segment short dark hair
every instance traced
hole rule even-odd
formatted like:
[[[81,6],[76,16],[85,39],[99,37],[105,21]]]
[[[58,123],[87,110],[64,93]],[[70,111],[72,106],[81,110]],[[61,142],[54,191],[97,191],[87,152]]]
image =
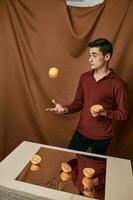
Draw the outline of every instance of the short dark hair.
[[[113,52],[113,48],[111,42],[106,39],[102,38],[98,38],[100,39],[97,39],[91,42],[89,42],[88,47],[99,47],[101,52],[106,55],[107,54],[109,53],[112,57]]]

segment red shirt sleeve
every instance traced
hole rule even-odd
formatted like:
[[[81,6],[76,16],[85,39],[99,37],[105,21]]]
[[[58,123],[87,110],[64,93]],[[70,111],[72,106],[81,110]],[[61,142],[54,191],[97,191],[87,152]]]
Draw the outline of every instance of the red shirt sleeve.
[[[114,110],[107,110],[107,114],[106,117],[110,119],[121,120],[127,120],[128,118],[129,113],[128,110],[128,98],[126,89],[126,85],[125,83],[121,81],[115,80],[114,87],[114,93],[115,105],[116,109]]]
[[[75,97],[73,102],[70,104],[66,106],[68,110],[68,113],[74,113],[80,111],[83,107],[83,94],[82,81],[82,77],[81,75],[79,82]]]

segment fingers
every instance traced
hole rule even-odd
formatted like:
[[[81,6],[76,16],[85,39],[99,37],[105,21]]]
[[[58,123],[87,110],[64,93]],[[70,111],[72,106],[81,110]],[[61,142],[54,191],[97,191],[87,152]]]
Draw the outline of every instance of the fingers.
[[[60,110],[56,109],[53,109],[53,112],[56,114],[64,114],[64,112]]]
[[[59,110],[55,108],[47,108],[44,110],[52,112],[56,114],[64,114],[64,111],[63,110]]]
[[[48,111],[51,111],[51,108],[47,108],[44,110]]]
[[[57,103],[56,103],[54,99],[52,99],[52,103],[56,104],[55,105],[55,107],[51,108],[46,108],[46,111],[48,111],[58,114],[64,114],[64,113],[66,110],[63,106]]]
[[[52,102],[55,106],[57,104],[54,99],[52,99]]]
[[[97,117],[98,115],[99,114],[95,112],[91,109],[93,108],[90,108],[90,111],[93,117]]]
[[[46,108],[45,110],[48,111],[55,112],[57,111],[53,108]]]
[[[44,110],[54,112],[55,110],[55,108],[47,108]],[[52,100],[51,100],[54,105],[55,103],[55,107],[57,104],[53,98]]]
[[[55,108],[47,108],[44,110],[52,112],[56,114],[63,114]]]
[[[54,108],[48,108],[44,109],[47,111],[51,111],[52,113],[53,109]]]

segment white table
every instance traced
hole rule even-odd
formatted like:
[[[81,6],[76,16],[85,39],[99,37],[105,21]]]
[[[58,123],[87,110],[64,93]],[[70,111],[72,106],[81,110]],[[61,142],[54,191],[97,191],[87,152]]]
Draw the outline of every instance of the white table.
[[[131,164],[130,160],[98,155],[89,153],[85,153],[77,151],[45,145],[29,142],[24,141],[11,153],[0,163],[0,200],[27,200],[55,200],[89,200],[90,198],[85,197],[78,195],[72,194],[43,187],[18,181],[15,180],[15,179],[29,161],[32,155],[38,151],[40,147],[44,147],[48,148],[62,151],[75,153],[105,158],[107,159],[106,175],[105,194],[105,200],[133,200],[133,178]]]

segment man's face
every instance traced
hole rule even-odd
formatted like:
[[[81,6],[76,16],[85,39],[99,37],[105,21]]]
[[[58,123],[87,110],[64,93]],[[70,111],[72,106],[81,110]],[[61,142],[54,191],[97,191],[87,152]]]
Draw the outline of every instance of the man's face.
[[[91,47],[89,50],[89,61],[92,69],[97,69],[101,68],[106,64],[104,63],[108,61],[107,56],[107,54],[105,55],[101,52],[99,47]]]

